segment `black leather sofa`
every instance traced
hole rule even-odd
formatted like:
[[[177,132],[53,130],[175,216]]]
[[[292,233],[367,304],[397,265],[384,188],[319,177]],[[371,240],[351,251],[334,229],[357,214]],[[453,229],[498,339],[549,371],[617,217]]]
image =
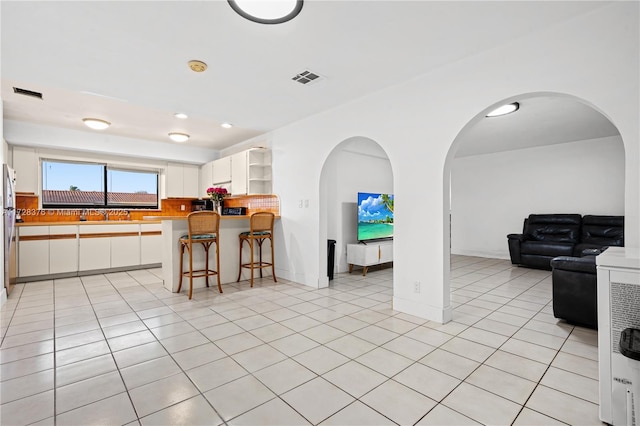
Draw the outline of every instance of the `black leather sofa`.
[[[590,249],[599,249],[609,246],[624,246],[624,216],[610,216],[567,214],[531,214],[524,222],[522,234],[511,234],[507,235],[510,255],[512,264],[541,269],[551,270],[551,260],[556,257],[563,256],[581,257],[584,251]]]
[[[552,272],[552,285],[553,309],[554,317],[563,319],[572,324],[597,329],[597,280],[595,254],[581,257],[567,257],[563,256],[554,258],[551,262]]]

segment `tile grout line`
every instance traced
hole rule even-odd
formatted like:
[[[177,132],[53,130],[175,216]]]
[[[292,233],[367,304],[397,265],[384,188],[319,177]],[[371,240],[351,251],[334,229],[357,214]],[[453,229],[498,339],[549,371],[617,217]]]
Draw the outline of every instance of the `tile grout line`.
[[[124,387],[126,392],[135,416],[138,423],[140,424],[140,418],[137,412],[137,409],[133,402],[128,388],[125,382],[120,368],[117,363],[112,349],[108,339],[104,332],[104,328],[100,322],[100,318],[98,316],[93,303],[90,297],[85,284],[84,280],[80,276],[80,282],[84,290],[93,312],[101,332],[104,338],[106,344],[109,349],[109,354],[115,366],[121,381]],[[116,395],[112,395],[97,401],[94,401],[90,403],[84,406],[90,405],[96,402],[115,396]],[[112,287],[119,293],[118,289],[114,287],[112,282],[105,276],[105,277],[109,282]]]
[[[292,297],[298,299],[297,295],[305,295],[304,299],[300,299],[299,298],[300,302],[293,305],[292,304],[284,305],[280,305],[280,307],[276,309],[265,311],[258,311],[254,310],[248,305],[240,303],[240,297],[231,298],[224,304],[228,303],[239,304],[237,308],[228,309],[222,312],[229,312],[239,308],[247,309],[252,311],[253,315],[265,317],[265,313],[271,312],[275,310],[283,309],[287,309],[292,310],[289,308],[298,304],[311,303],[319,308],[312,311],[303,313],[299,311],[291,310],[294,312],[297,314],[294,318],[301,317],[307,317],[313,319],[316,317],[309,317],[308,315],[314,312],[318,312],[322,310],[328,310],[342,315],[338,318],[351,318],[358,319],[351,316],[364,311],[374,312],[383,311],[381,312],[386,317],[378,319],[374,321],[365,321],[366,323],[364,326],[350,332],[346,332],[341,329],[337,328],[339,330],[344,334],[344,336],[351,335],[360,338],[354,334],[360,330],[373,326],[380,327],[378,324],[383,321],[387,319],[393,318],[397,316],[397,314],[389,314],[383,309],[376,310],[372,309],[375,306],[381,305],[389,302],[383,302],[382,300],[370,299],[373,302],[377,302],[377,304],[372,305],[368,308],[353,304],[349,301],[342,300],[341,298],[335,298],[331,296],[335,295],[324,291],[321,296],[314,299],[310,299],[307,297],[310,293],[311,290],[307,290],[303,292],[297,292],[293,294],[289,294],[286,292],[281,292],[284,297]],[[359,355],[355,358],[348,356],[348,360],[338,366],[334,367],[321,375],[314,372],[314,378],[323,378],[323,380],[328,380],[323,377],[323,375],[338,368],[346,363],[354,361],[358,364],[363,366],[367,368],[371,368],[356,359],[368,353],[380,348],[388,350],[390,349],[382,348],[385,344],[398,338],[399,337],[404,336],[413,340],[416,340],[407,336],[405,335],[409,332],[418,328],[423,327],[438,331],[437,329],[426,326],[428,322],[424,322],[426,323],[418,324],[412,323],[413,327],[406,331],[398,333],[392,329],[382,327],[385,331],[389,331],[398,335],[391,339],[380,344],[371,341],[366,339],[364,340],[370,343],[374,343],[374,347],[367,351]],[[183,321],[188,324],[196,330],[193,331],[198,331],[200,335],[203,335],[202,328],[194,327],[191,323],[192,320],[202,317],[198,316],[193,318],[187,319],[189,317],[183,317],[183,314],[189,311],[189,309],[185,309],[179,306],[179,305],[183,304],[175,300],[175,298],[170,298],[160,299],[156,293],[147,288],[139,281],[135,277],[131,276],[136,283],[140,286],[145,289],[147,293],[151,296],[153,296],[153,300],[157,300],[163,305],[167,307],[175,314]],[[516,305],[508,305],[508,304],[518,300],[522,300],[524,302],[535,303],[526,300],[518,299],[522,296],[531,291],[534,293],[536,292],[536,288],[547,279],[542,277],[539,281],[527,283],[528,287],[524,288],[516,294],[509,297],[509,301],[502,303],[501,306],[493,308],[490,313],[481,317],[477,317],[480,318],[474,322],[470,324],[460,323],[461,325],[465,326],[465,330],[475,326],[478,322],[485,318],[492,313],[497,311],[505,306],[513,306],[514,308],[521,309],[525,311],[529,311],[529,309],[523,308]],[[354,292],[358,292],[359,290],[363,289],[363,286],[357,285],[358,281],[348,282],[344,283],[344,284],[348,290],[343,290],[341,289],[339,294],[348,294],[356,296],[359,298],[368,298],[371,296],[379,294],[380,295],[385,294],[389,290],[382,288],[378,290],[378,287],[385,287],[382,285],[384,281],[376,281],[375,285],[377,291],[372,293],[366,294],[354,294]],[[155,335],[151,329],[151,327],[141,318],[136,310],[132,308],[131,304],[135,300],[130,300],[132,294],[135,296],[136,291],[130,294],[126,291],[125,292],[121,291],[121,288],[114,285],[114,281],[109,281],[110,286],[116,291],[120,298],[120,300],[126,302],[127,306],[131,308],[136,316],[144,325],[145,329],[153,335],[154,335],[154,341],[158,342],[166,351],[166,349],[164,346]],[[549,307],[549,301],[547,304],[541,305],[537,311],[530,311],[534,313],[534,315],[530,317],[521,317],[526,318],[526,322],[525,322],[514,332],[509,336],[505,336],[500,333],[490,330],[485,330],[486,332],[491,333],[498,334],[508,339],[503,343],[499,347],[494,349],[493,354],[501,348],[505,343],[511,339],[519,340],[521,339],[513,337],[516,333],[524,329],[525,329],[526,325],[535,320],[540,322],[535,317],[541,313],[548,314],[544,311]],[[328,342],[322,343],[314,339],[303,334],[306,331],[317,326],[308,327],[299,331],[292,329],[281,323],[292,318],[290,318],[278,321],[274,321],[268,317],[274,324],[278,324],[292,331],[292,335],[300,335],[317,343],[319,345],[307,350],[301,353],[305,353],[310,351],[318,347],[324,347],[328,349],[334,351],[329,347],[325,344],[337,339],[333,339]],[[520,409],[516,417],[517,420],[519,414],[523,411],[524,407],[531,396],[540,383],[542,379],[546,373],[550,368],[552,363],[557,357],[562,348],[570,338],[573,333],[575,328],[570,331],[570,333],[565,336],[563,345],[558,349],[557,349],[553,358],[549,363],[545,363],[546,365],[545,371],[540,378],[536,384],[536,386],[530,394],[526,401],[522,404]],[[331,414],[328,418],[344,410],[351,405],[356,401],[358,401],[366,405],[365,403],[361,401],[361,398],[376,389],[383,384],[391,380],[398,374],[399,374],[407,368],[416,364],[420,364],[419,359],[414,361],[414,360],[406,367],[402,370],[395,373],[395,375],[390,377],[385,374],[382,375],[386,377],[384,382],[369,390],[360,398],[356,398],[352,396],[354,400],[346,406],[342,408],[335,413]],[[211,311],[217,315],[220,315],[226,320],[225,323],[232,323],[234,324],[245,317],[233,320],[228,317],[226,317],[223,313],[219,313],[215,310],[215,306],[208,304],[212,299],[206,299],[202,301],[198,301],[198,306],[194,306],[194,308],[199,309],[207,309]],[[272,398],[265,402],[242,413],[236,415],[232,418],[236,418],[248,412],[273,400],[277,397],[292,409],[304,418],[304,416],[292,406],[282,399],[280,395],[273,391],[264,383],[265,387],[275,394],[275,398]],[[337,305],[343,303],[351,304],[358,307],[358,310],[350,313],[345,313],[342,311],[334,311],[332,308]],[[486,290],[482,293],[479,293],[479,295],[459,305],[459,306],[466,305],[475,307],[475,305],[468,305],[468,302],[475,300],[484,295],[488,294],[492,291],[505,285],[509,282],[505,282],[500,284],[495,287]],[[260,293],[257,297],[261,297],[259,303],[267,303],[265,302],[274,303],[275,298],[271,297],[265,298],[266,294]],[[486,360],[492,355],[490,355],[472,371],[466,375],[465,379],[462,379],[460,383],[450,392],[452,392],[474,372],[481,366],[485,364]],[[452,293],[457,290],[463,289],[467,287],[472,286],[484,278],[479,278],[478,280],[468,283],[456,289],[452,289]],[[319,302],[325,298],[333,299],[339,303],[329,305],[325,303],[323,304],[318,303],[314,303],[314,301]],[[265,345],[275,349],[276,351],[280,352],[278,349],[270,345],[271,342],[267,342],[258,337],[258,339],[262,343],[258,346]],[[445,333],[451,336],[447,341],[451,340],[455,337],[459,337],[460,339],[467,340],[464,337],[460,337],[461,331],[456,334]],[[328,323],[334,320],[321,319],[319,322],[318,326],[325,325],[331,327]],[[171,358],[179,367],[180,371],[186,375],[186,371],[175,361],[172,354],[167,351],[168,354]],[[240,333],[247,333],[255,337],[252,332],[256,328],[246,329],[241,327],[243,331]],[[279,361],[281,362],[285,360],[289,360],[298,363],[293,357],[289,356],[285,352],[286,359]],[[104,338],[106,339],[106,336],[103,325],[98,321],[99,325]],[[526,329],[543,334],[548,335],[554,336],[555,335],[533,329]],[[442,344],[443,346],[445,342],[439,345],[429,352],[430,353],[437,349],[441,349],[449,352],[445,349],[442,349]],[[229,357],[233,359],[233,356],[237,354],[229,355],[228,353],[221,349],[222,353]],[[498,271],[486,276],[488,277],[499,274],[503,271]],[[92,306],[92,311],[97,318],[96,311],[94,305],[90,302]],[[211,341],[206,335],[205,337],[208,343],[213,343],[217,347],[214,341]],[[191,382],[195,387],[198,390],[199,394],[204,396],[203,392],[201,392],[193,382]],[[476,342],[468,339],[469,342],[486,346],[482,343]],[[384,416],[384,414],[380,413],[375,408],[366,406],[370,408],[374,411]],[[109,346],[111,355],[113,360],[114,353],[111,349],[110,344]],[[399,356],[405,356],[392,350],[391,352]],[[248,372],[247,370],[248,375],[255,377],[254,374],[256,372]],[[264,369],[268,368],[274,364],[266,366],[261,369],[255,371],[260,371]],[[442,403],[436,401],[436,405],[432,408],[435,408]],[[241,353],[253,349],[249,348],[237,353]],[[232,295],[236,293],[240,293],[242,290],[231,292]],[[17,304],[16,307],[12,313],[14,316],[17,310]],[[496,394],[493,394],[500,397],[510,401],[509,399]],[[54,342],[55,344],[55,323],[54,321]],[[421,419],[428,415],[430,411],[425,413]],[[120,372],[119,366],[115,362],[117,370]],[[302,385],[300,384],[295,387],[287,391],[288,392],[293,389]],[[278,291],[280,290],[274,289],[269,289],[269,291]],[[57,368],[57,364],[54,364],[54,374],[55,372],[55,368]],[[443,400],[451,393],[446,395],[440,400]],[[482,260],[474,263],[482,264]],[[132,401],[130,401],[133,407],[135,412],[135,408]],[[541,287],[538,291],[539,293],[543,291]],[[121,380],[125,381],[120,373]],[[135,301],[139,300],[145,300],[143,299],[137,299],[136,297]],[[224,424],[225,420],[220,416]],[[440,372],[444,374],[449,374],[442,371]],[[172,406],[184,401],[181,401],[177,403],[170,406]],[[54,319],[55,321],[55,308],[54,310]],[[158,326],[159,327],[165,326],[165,324]],[[87,290],[85,286],[85,293],[87,293]],[[538,297],[534,295],[536,294],[532,294],[533,297]],[[166,304],[165,300],[169,303],[171,304]],[[114,316],[121,315],[119,314],[115,314]],[[155,317],[150,317],[146,319],[154,318]],[[192,348],[187,348],[183,350],[191,349]],[[415,341],[421,342],[419,339]],[[166,407],[158,411],[166,409]],[[264,287],[265,290],[269,287]],[[464,415],[464,414],[458,412],[459,414]],[[303,366],[305,369],[304,365],[297,363]],[[568,371],[572,374],[574,372]],[[491,267],[490,264],[487,268]],[[128,287],[121,287],[124,288],[130,288]],[[239,366],[246,369],[241,365]],[[582,375],[577,373],[573,374]],[[519,289],[521,287],[515,287]],[[54,296],[54,302],[55,300],[55,294]],[[176,307],[179,310],[175,310]],[[486,391],[492,393],[494,392],[488,391]],[[568,394],[566,394],[572,396],[574,395]],[[508,313],[512,316],[513,314]],[[440,370],[435,369],[439,372]],[[307,383],[306,381],[302,384]],[[257,328],[262,328],[261,326]],[[543,347],[547,347],[542,345],[541,345]],[[425,395],[420,392],[420,394]],[[507,372],[505,373],[512,374]],[[543,413],[541,414],[548,415]],[[294,355],[296,356],[300,354]],[[207,305],[209,306],[202,306]],[[21,294],[22,297],[22,291]],[[255,302],[258,303],[258,301]]]
[[[185,376],[207,403],[214,411],[222,421],[224,425],[228,424],[216,409],[204,395],[200,389],[193,381],[179,363],[175,359],[172,353],[167,350],[167,349],[160,340],[153,332],[151,329],[138,314],[136,310],[132,308],[128,301],[123,297],[119,289],[114,286],[115,289],[125,302],[133,311],[139,319],[153,336],[156,342],[160,344],[166,352],[167,354],[178,367],[180,371]],[[141,417],[137,414],[137,410],[129,392],[129,389],[124,381],[120,368],[114,358],[114,361],[119,372],[121,376],[123,383],[128,394],[132,405],[135,411],[138,422],[141,423]],[[144,417],[150,416],[156,413],[181,403],[192,398],[193,396],[183,400],[179,401],[166,407],[160,409],[147,414]],[[165,379],[167,377],[164,377],[153,381],[137,387],[145,386],[152,383]],[[161,300],[154,295],[153,296],[158,300],[168,307],[173,311],[173,309],[167,305]],[[179,313],[174,311],[184,321],[188,323]],[[135,277],[131,277],[137,282],[138,282]],[[200,330],[195,329],[201,334]],[[113,357],[113,351],[111,351],[112,355]],[[140,363],[133,365],[139,365]],[[181,373],[179,373],[173,375],[177,375]],[[126,274],[130,276],[130,274]],[[207,337],[203,335],[203,337]]]

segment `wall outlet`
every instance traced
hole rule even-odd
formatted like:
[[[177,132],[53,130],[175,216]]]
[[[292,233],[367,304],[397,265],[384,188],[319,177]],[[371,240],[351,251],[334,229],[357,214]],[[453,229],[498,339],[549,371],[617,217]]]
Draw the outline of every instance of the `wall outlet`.
[[[185,211],[186,208],[185,205],[181,205],[180,207],[181,211]]]
[[[303,200],[299,200],[298,205],[299,208],[302,208],[303,206]]]
[[[309,206],[309,200],[308,199],[304,200],[305,209],[306,208],[310,207]]]
[[[414,281],[414,293],[420,293],[421,291],[421,283],[420,281],[416,281],[415,283]]]

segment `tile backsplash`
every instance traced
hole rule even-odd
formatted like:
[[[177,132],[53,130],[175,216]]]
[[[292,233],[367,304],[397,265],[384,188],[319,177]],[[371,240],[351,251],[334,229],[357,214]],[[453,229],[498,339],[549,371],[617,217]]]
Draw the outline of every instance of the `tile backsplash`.
[[[32,193],[16,193],[16,209],[24,222],[57,222],[76,221],[80,220],[81,209],[39,209],[39,197]],[[194,198],[170,198],[161,200],[161,209],[133,209],[129,210],[119,209],[106,209],[110,216],[110,220],[142,220],[144,216],[185,216],[191,212],[191,202]],[[259,211],[270,211],[278,215],[280,214],[279,199],[277,195],[271,194],[251,195],[233,196],[225,198],[224,205],[228,207],[247,207],[247,215]],[[103,215],[98,213],[98,209],[87,209],[86,221],[98,221],[104,219]],[[126,216],[129,211],[129,217]]]

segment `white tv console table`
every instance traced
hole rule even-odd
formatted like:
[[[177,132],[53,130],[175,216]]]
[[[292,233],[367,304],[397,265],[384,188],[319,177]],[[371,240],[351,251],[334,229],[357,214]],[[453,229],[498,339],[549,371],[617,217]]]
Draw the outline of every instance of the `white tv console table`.
[[[347,261],[349,265],[349,272],[351,273],[354,265],[363,266],[363,276],[366,276],[369,266],[392,262],[393,260],[393,240],[388,240],[386,241],[371,241],[364,244],[347,244]]]

